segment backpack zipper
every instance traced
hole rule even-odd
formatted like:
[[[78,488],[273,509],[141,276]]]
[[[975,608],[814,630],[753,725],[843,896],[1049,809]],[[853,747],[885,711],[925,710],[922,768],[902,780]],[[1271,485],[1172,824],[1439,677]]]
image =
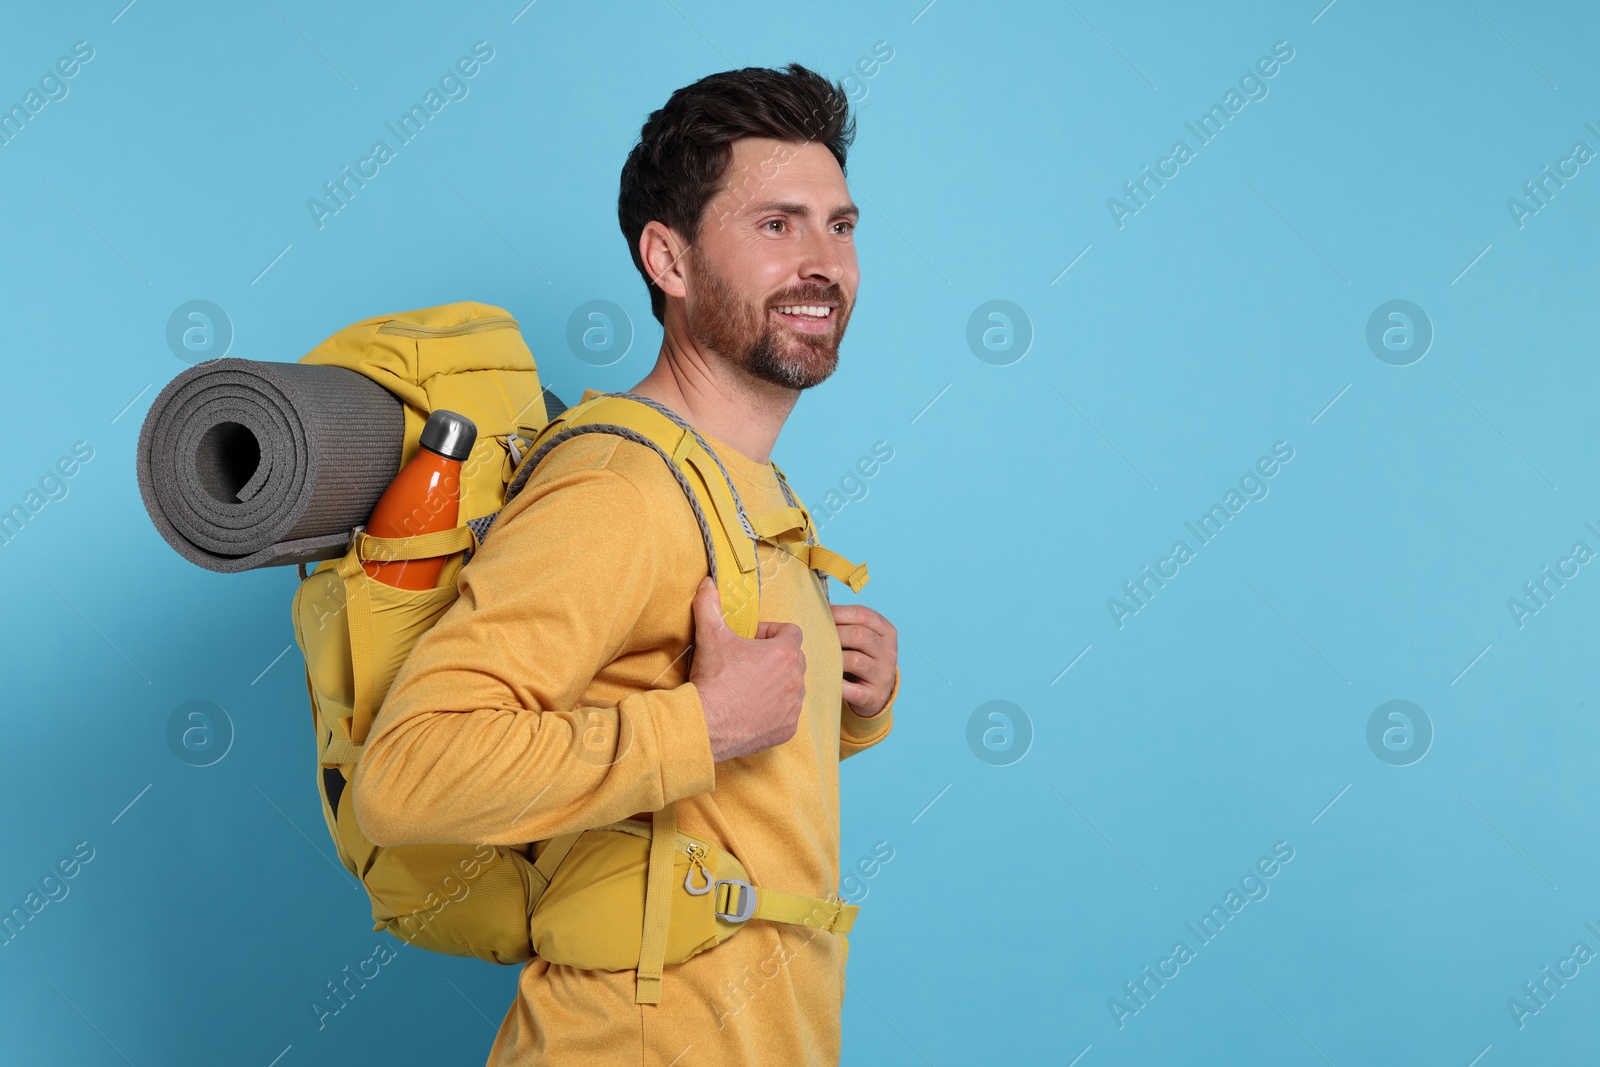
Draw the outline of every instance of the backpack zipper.
[[[509,316],[497,316],[473,320],[453,326],[427,326],[394,320],[386,322],[378,328],[377,333],[422,338],[456,336],[501,329],[518,328],[516,320]]]

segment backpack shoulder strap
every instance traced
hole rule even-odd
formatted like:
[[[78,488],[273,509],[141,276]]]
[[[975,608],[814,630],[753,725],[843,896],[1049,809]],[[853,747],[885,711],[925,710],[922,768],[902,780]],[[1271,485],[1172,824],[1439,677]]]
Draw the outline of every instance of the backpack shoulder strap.
[[[760,575],[755,547],[758,536],[730,477],[703,437],[677,415],[651,399],[629,393],[601,393],[554,417],[535,437],[514,472],[504,495],[507,504],[523,489],[540,462],[560,443],[586,433],[609,433],[645,445],[659,454],[676,479],[695,515],[706,551],[709,573],[718,586],[724,618],[732,631],[748,638],[755,633],[759,610]],[[486,539],[498,512],[474,523],[480,540]]]
[[[856,564],[818,543],[811,516],[790,486],[786,477],[775,461],[770,463],[785,498],[790,506],[761,516],[748,516],[724,466],[700,435],[674,412],[651,399],[632,393],[616,394],[617,399],[635,401],[647,406],[669,420],[684,432],[681,442],[687,443],[690,434],[699,445],[689,453],[690,462],[702,465],[707,457],[715,465],[732,498],[732,507],[744,535],[789,552],[810,568],[845,583],[854,592],[859,592],[869,579],[866,563]],[[737,546],[743,544],[730,529],[729,536]],[[704,479],[719,489],[718,483],[707,474]],[[755,564],[752,547],[751,568]]]

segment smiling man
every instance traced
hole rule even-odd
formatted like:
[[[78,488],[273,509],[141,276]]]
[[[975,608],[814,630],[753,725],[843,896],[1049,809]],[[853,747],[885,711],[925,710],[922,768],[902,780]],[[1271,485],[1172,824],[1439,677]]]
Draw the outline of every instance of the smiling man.
[[[547,454],[458,580],[460,598],[410,652],[379,711],[352,784],[360,827],[375,844],[537,842],[675,805],[678,829],[737,855],[755,886],[832,899],[840,881],[838,763],[888,734],[899,681],[895,627],[864,605],[830,605],[826,578],[783,548],[760,542],[760,625],[752,639],[725,626],[697,521],[671,469],[649,445],[594,432],[566,439]],[[854,133],[844,92],[807,68],[725,71],[679,90],[647,120],[622,172],[618,218],[664,334],[655,367],[631,390],[694,425],[721,462],[751,516],[780,512],[789,505],[769,455],[800,394],[833,374],[860,280],[853,235],[858,214],[844,182],[845,154]],[[658,1003],[637,1003],[635,972],[586,970],[534,958],[523,966],[517,994],[490,1049],[490,1064],[786,1065],[838,1063],[847,943],[841,933],[756,918],[729,939],[664,970]]]

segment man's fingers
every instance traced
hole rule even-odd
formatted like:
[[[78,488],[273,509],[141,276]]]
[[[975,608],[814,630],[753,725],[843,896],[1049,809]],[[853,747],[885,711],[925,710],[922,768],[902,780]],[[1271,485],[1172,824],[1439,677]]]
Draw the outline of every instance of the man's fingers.
[[[830,609],[836,623],[844,623],[867,624],[871,618],[881,618],[877,612],[870,608],[860,604],[831,604]]]
[[[794,639],[799,640],[802,636],[802,632],[796,624],[784,622],[760,621],[754,634],[755,639],[772,639],[781,638],[792,632]]]
[[[881,656],[887,648],[887,641],[884,636],[864,626],[855,623],[837,627],[842,649],[856,649]]]
[[[844,672],[866,681],[879,680],[879,676],[888,673],[883,670],[881,661],[858,651],[846,650],[842,656],[842,668]]]
[[[868,607],[857,604],[830,605],[836,625],[858,625],[866,627],[883,636],[887,636],[895,631],[893,626],[883,615]]]
[[[774,638],[789,636],[798,641],[802,638],[802,631],[798,625],[790,622],[776,622],[767,624],[771,627],[770,636]]]
[[[847,623],[865,623],[871,618],[881,618],[880,614],[865,605],[857,604],[831,604],[830,608],[836,622]]]
[[[882,639],[877,632],[862,624],[843,623],[835,625],[842,645],[848,647],[853,646],[858,647],[864,643]]]

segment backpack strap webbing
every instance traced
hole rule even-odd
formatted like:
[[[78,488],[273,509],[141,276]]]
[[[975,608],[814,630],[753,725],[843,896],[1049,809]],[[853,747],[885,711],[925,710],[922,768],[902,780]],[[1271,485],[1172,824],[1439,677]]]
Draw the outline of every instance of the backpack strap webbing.
[[[534,865],[535,884],[531,887],[529,895],[529,912],[542,896],[553,878],[556,869],[566,857],[583,832],[579,831],[566,834],[548,840]]]
[[[758,539],[790,553],[809,567],[822,572],[848,585],[853,592],[859,592],[868,579],[866,564],[855,564],[814,541],[809,516],[800,506],[796,505],[751,518],[750,522]]]
[[[718,586],[723,612],[730,628],[744,636],[753,636],[757,620],[761,576],[754,544],[759,540],[783,549],[822,575],[834,577],[858,592],[868,579],[865,564],[856,564],[818,544],[811,520],[776,463],[771,464],[790,507],[755,518],[749,516],[730,475],[702,435],[671,409],[637,393],[600,393],[557,415],[537,434],[514,472],[505,497],[508,504],[524,486],[539,462],[558,444],[581,433],[607,432],[649,446],[668,464],[693,511],[706,548],[709,573]],[[476,520],[472,525],[481,541],[499,513]],[[719,566],[719,561],[732,558],[737,568]]]
[[[718,458],[694,428],[654,401],[632,394],[599,394],[562,412],[538,433],[515,470],[506,491],[505,502],[509,503],[525,486],[540,462],[560,443],[585,433],[606,433],[632,440],[657,452],[674,476],[696,519],[707,554],[708,571],[718,587],[724,617],[731,630],[749,638],[755,633],[759,608],[760,576],[755,546],[756,537],[737,490]],[[488,517],[483,536],[487,536],[496,515]]]
[[[719,880],[715,886],[714,908],[719,915],[732,917],[747,913],[749,918],[805,926],[846,935],[851,930],[860,908],[839,899],[825,899],[754,886],[746,882],[733,880]],[[754,904],[752,908],[748,895],[754,895]]]
[[[659,1004],[661,997],[661,988],[668,938],[672,897],[674,865],[673,855],[677,832],[675,804],[670,803],[653,813],[646,886],[644,921],[639,960],[636,972],[636,1004]]]

